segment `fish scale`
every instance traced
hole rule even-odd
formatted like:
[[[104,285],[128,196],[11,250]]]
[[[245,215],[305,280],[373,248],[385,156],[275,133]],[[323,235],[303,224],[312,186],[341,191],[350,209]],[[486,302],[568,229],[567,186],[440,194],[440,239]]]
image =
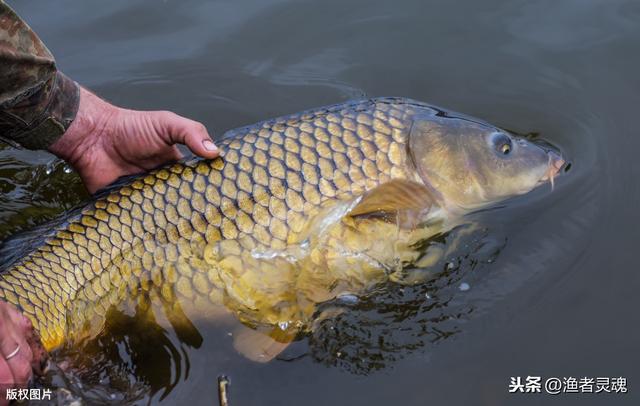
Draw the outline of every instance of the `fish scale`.
[[[174,302],[177,296],[206,305],[252,301],[253,316],[240,316],[241,320],[256,322],[262,296],[254,300],[256,272],[269,279],[264,284],[265,290],[276,296],[280,285],[288,285],[285,297],[292,297],[291,283],[305,291],[299,279],[292,283],[296,270],[249,258],[233,257],[244,247],[283,250],[298,242],[311,219],[333,202],[349,200],[391,179],[407,178],[406,143],[411,117],[428,106],[412,100],[387,98],[345,103],[272,120],[227,132],[220,144],[222,155],[214,160],[197,159],[170,165],[138,177],[102,195],[44,238],[41,244],[17,260],[0,274],[0,298],[19,306],[31,320],[48,350],[57,346],[74,334],[73,329],[98,316],[103,318],[108,307],[142,292],[151,292],[169,302]],[[282,314],[264,314],[267,322],[275,322]],[[325,252],[319,261],[325,261],[332,255]],[[224,251],[226,257],[220,260],[220,250]],[[216,246],[217,254],[209,252]]]

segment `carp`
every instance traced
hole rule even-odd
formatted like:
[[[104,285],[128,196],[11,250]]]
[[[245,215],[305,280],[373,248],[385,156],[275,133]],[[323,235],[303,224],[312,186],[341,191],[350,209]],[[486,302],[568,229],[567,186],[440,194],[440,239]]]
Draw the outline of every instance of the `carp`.
[[[559,152],[473,118],[404,98],[375,98],[319,108],[229,131],[219,143],[223,154],[214,160],[193,159],[176,163],[121,181],[98,194],[92,202],[33,232],[7,240],[0,252],[0,298],[16,305],[31,319],[47,350],[101,331],[109,307],[145,298],[162,303],[167,313],[187,314],[190,319],[210,319],[230,314],[250,329],[236,337],[235,348],[253,360],[266,361],[278,354],[287,344],[312,327],[318,305],[344,295],[361,295],[383,282],[416,283],[422,281],[404,277],[403,269],[428,266],[435,261],[423,242],[460,224],[464,215],[531,190],[555,177],[565,163]]]

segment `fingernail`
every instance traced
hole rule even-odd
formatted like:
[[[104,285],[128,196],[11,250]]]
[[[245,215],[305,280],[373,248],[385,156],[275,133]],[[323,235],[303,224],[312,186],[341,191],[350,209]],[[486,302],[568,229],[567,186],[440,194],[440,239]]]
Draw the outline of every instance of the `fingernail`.
[[[204,139],[203,144],[206,150],[211,151],[213,152],[218,150],[217,146],[211,141],[209,140],[205,140]]]

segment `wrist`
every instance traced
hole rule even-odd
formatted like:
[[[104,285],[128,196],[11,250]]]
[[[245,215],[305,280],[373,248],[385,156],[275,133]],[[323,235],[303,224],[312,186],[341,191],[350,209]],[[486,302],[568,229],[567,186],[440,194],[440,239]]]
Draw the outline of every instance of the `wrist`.
[[[118,108],[101,99],[86,89],[81,87],[79,104],[77,113],[74,120],[62,136],[48,148],[49,151],[75,166],[77,163],[89,150],[102,142],[102,136],[108,122],[117,112]]]

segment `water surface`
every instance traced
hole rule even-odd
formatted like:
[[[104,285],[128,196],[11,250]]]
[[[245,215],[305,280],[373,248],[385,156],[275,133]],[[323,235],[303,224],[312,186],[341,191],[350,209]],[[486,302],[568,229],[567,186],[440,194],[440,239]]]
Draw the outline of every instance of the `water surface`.
[[[465,256],[454,258],[446,275],[429,285],[409,289],[389,288],[356,302],[350,297],[338,305],[351,309],[268,364],[255,364],[234,352],[226,326],[199,326],[201,337],[180,337],[172,331],[144,325],[132,315],[120,314],[118,328],[86,349],[96,357],[88,360],[68,351],[56,355],[57,361],[77,361],[72,373],[53,372],[48,381],[91,399],[131,403],[215,405],[217,378],[221,373],[231,377],[231,405],[439,405],[638,404],[640,328],[635,313],[640,306],[640,278],[637,265],[640,139],[635,120],[640,102],[640,3],[631,0],[387,1],[376,0],[274,1],[139,0],[100,2],[23,0],[10,2],[42,37],[68,75],[116,104],[139,109],[169,109],[201,121],[217,136],[232,128],[303,109],[368,96],[406,96],[472,115],[516,132],[537,134],[558,146],[574,162],[570,173],[558,181],[552,194],[546,187],[481,217],[484,228],[469,243]],[[80,182],[49,154],[2,148],[0,152],[0,239],[51,217],[88,198]],[[510,375],[554,377],[627,377],[630,392],[625,395],[512,395],[507,392]]]

